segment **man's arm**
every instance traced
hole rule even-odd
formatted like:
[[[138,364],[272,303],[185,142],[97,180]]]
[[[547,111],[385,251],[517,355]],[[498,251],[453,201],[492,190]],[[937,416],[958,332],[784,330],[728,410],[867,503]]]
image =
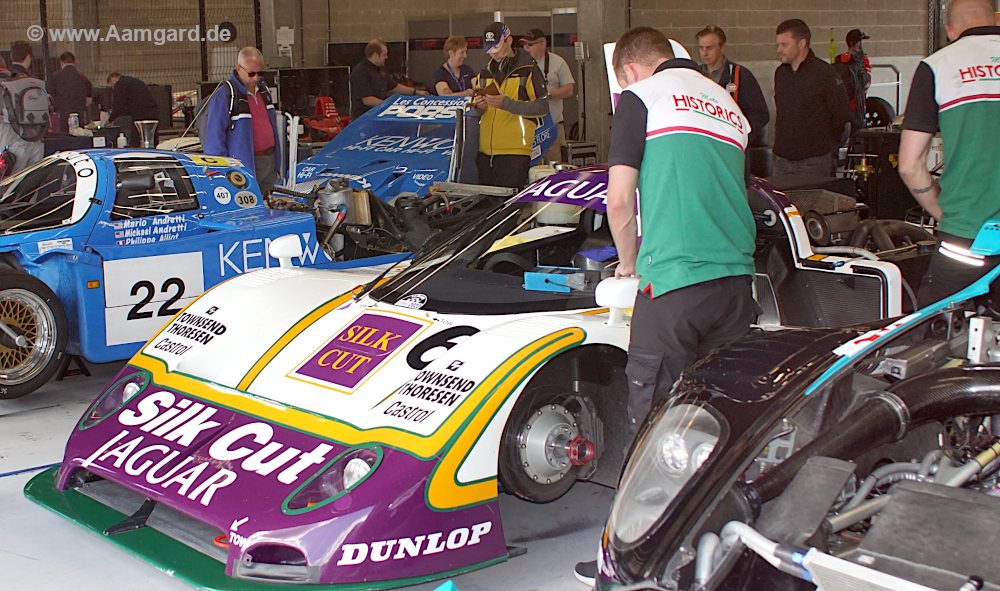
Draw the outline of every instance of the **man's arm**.
[[[940,188],[926,167],[926,161],[933,134],[914,130],[903,130],[900,142],[898,171],[904,183],[918,203],[937,220],[942,220],[942,212],[939,201]]]
[[[916,69],[911,83],[900,143],[898,171],[902,179],[919,204],[939,221],[943,214],[939,203],[940,189],[926,168],[926,158],[932,138],[938,129],[938,107],[935,95],[935,80],[933,72],[926,63],[921,62]]]
[[[112,108],[109,117],[109,121],[113,122],[117,118],[126,114],[124,110],[125,97],[121,87],[121,79],[114,85],[112,92]]]
[[[530,94],[534,94],[534,99],[527,101],[516,100],[502,94],[498,95],[487,95],[483,98],[488,105],[508,111],[514,114],[526,117],[543,117],[549,113],[548,99],[541,71],[538,67],[534,65],[528,82]]]
[[[389,94],[419,95],[428,95],[429,93],[423,90],[418,90],[413,87],[411,87],[401,84],[396,84],[389,92]]]
[[[229,156],[228,141],[228,131],[230,123],[229,114],[229,108],[230,96],[227,85],[223,84],[209,97],[208,114],[205,127],[204,153],[210,155]]]
[[[832,66],[829,66],[829,75],[827,78],[827,89],[823,94],[826,107],[831,116],[831,131],[834,132],[834,136],[839,138],[841,133],[846,125],[853,119],[849,104],[849,99],[846,87],[841,79]]]
[[[750,123],[752,132],[755,137],[763,138],[767,126],[770,120],[770,116],[767,104],[758,82],[750,71],[744,67],[740,66],[742,70],[741,75],[741,87],[739,91],[739,105]]]
[[[575,87],[575,81],[565,60],[561,59],[555,72],[558,86],[548,91],[549,98],[554,99],[567,99],[574,95]]]
[[[636,262],[638,247],[638,227],[635,208],[636,192],[639,171],[628,165],[614,165],[609,168],[609,182],[607,194],[607,213],[609,225],[618,255],[619,263],[615,271],[615,277],[626,277],[635,276]]]
[[[607,203],[608,221],[619,257],[619,264],[616,270],[616,277],[634,276],[636,272],[636,260],[638,249],[638,225],[635,208],[639,170],[643,164],[648,110],[643,102],[631,91],[624,91],[620,98],[618,106],[612,121],[611,138],[608,156],[609,170],[609,181]]]

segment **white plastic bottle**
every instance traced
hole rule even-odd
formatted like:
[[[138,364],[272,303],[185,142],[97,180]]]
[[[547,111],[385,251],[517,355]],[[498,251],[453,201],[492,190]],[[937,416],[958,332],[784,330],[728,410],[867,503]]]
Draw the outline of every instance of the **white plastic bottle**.
[[[118,148],[126,148],[128,145],[128,140],[123,132],[119,134],[119,135],[116,141]]]

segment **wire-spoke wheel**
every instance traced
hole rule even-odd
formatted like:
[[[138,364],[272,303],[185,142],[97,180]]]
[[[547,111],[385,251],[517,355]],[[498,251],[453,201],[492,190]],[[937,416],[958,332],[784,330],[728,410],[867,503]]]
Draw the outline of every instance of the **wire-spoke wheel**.
[[[61,306],[56,296],[45,284],[31,276],[21,273],[0,273],[0,321],[6,325],[6,330],[0,330],[0,399],[12,399],[29,394],[45,383],[55,371],[62,359],[66,345],[66,320]]]

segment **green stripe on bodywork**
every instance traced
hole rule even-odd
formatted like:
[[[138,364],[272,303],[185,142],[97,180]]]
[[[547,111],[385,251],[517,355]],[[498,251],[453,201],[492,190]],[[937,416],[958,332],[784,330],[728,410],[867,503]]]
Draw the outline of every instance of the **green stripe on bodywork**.
[[[30,500],[97,534],[126,551],[143,559],[165,573],[201,589],[217,591],[305,590],[354,591],[391,589],[450,577],[505,561],[506,555],[458,569],[426,576],[382,581],[333,585],[314,585],[279,583],[267,583],[229,577],[225,573],[225,565],[149,527],[110,536],[102,534],[105,529],[121,521],[128,516],[115,511],[75,490],[59,491],[55,489],[56,467],[40,473],[30,480],[24,490],[25,496]]]

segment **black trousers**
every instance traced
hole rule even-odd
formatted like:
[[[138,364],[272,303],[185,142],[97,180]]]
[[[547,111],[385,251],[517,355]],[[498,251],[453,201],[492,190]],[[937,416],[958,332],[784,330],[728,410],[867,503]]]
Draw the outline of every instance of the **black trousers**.
[[[968,286],[992,270],[1000,261],[1000,257],[986,257],[984,266],[975,266],[953,259],[941,254],[940,249],[933,254],[927,271],[922,280],[918,295],[919,306],[923,307],[936,302]],[[972,240],[937,232],[939,243],[943,241],[966,249],[971,246]]]
[[[709,352],[746,336],[758,312],[758,308],[752,297],[751,276],[732,276],[700,283],[666,293],[652,299],[641,293],[637,295],[632,317],[626,374],[629,384],[628,416],[631,441],[655,402],[669,394],[671,387],[686,367]]]
[[[478,183],[484,185],[515,188],[519,189],[527,185],[528,177],[528,171],[530,167],[530,157],[517,155],[499,155],[491,156],[478,152],[476,161],[478,172]]]

